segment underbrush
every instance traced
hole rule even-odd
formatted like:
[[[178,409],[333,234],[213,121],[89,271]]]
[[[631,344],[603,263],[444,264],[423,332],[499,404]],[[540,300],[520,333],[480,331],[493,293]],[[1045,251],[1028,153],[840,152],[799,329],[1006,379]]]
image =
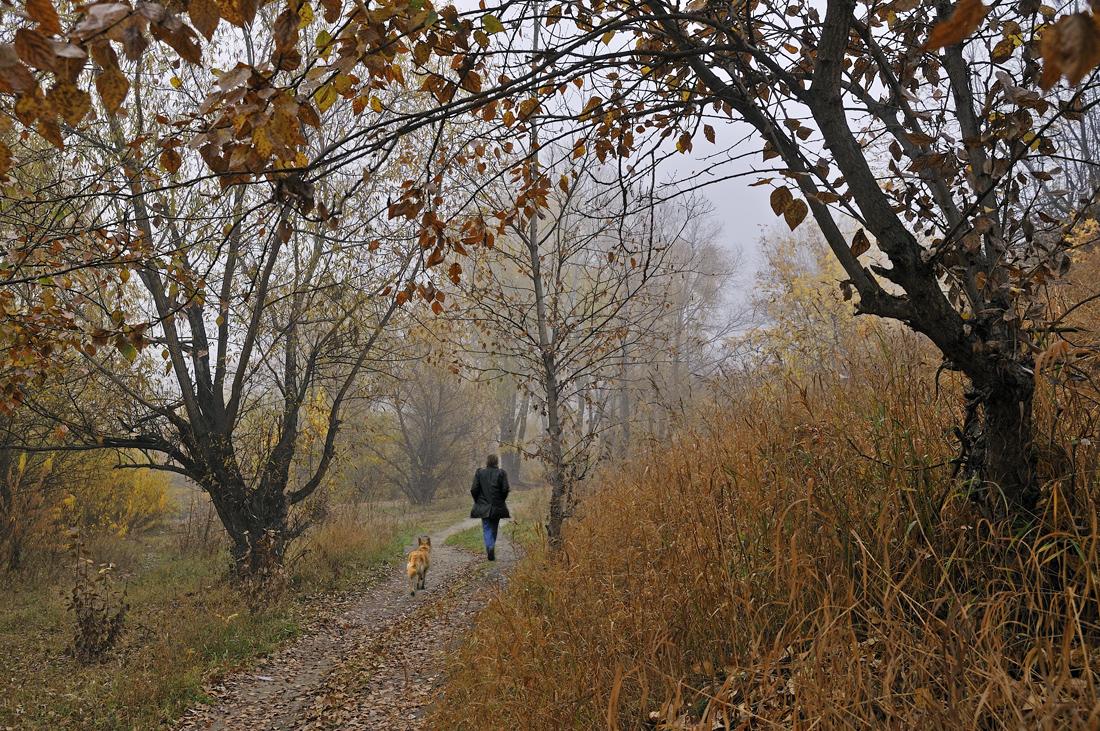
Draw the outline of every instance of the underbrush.
[[[403,531],[395,521],[370,519],[346,510],[307,534],[287,562],[289,592],[257,613],[248,612],[245,597],[227,581],[228,558],[224,551],[197,547],[181,552],[179,535],[167,531],[143,537],[100,538],[90,546],[95,560],[116,562],[117,585],[125,588],[129,609],[116,646],[99,664],[81,664],[67,654],[73,620],[65,608],[71,576],[55,571],[52,579],[21,582],[9,575],[0,612],[0,657],[4,658],[0,689],[0,728],[155,729],[201,698],[205,680],[247,663],[296,635],[311,608],[311,596],[352,587],[401,553]]]
[[[507,591],[492,600],[455,656],[431,727],[449,729],[514,728],[545,729],[905,728],[909,729],[1098,728],[1100,610],[1097,453],[1087,437],[1088,410],[1065,403],[1056,421],[1048,399],[1039,414],[1048,440],[1042,451],[1048,496],[1039,525],[1003,529],[986,523],[951,475],[959,386],[948,373],[936,378],[934,362],[912,338],[885,336],[881,346],[836,376],[748,383],[724,393],[724,406],[700,414],[670,442],[639,447],[633,459],[606,469],[592,481],[599,485],[567,528],[563,552],[554,558],[537,551],[514,571]]]

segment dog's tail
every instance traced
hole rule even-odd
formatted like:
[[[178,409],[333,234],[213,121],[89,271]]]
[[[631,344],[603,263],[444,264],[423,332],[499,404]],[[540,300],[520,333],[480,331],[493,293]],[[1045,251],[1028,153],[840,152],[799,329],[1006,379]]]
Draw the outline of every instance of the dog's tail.
[[[415,596],[418,579],[418,572],[415,564],[410,558],[410,560],[407,566],[407,573],[410,591],[410,595]]]

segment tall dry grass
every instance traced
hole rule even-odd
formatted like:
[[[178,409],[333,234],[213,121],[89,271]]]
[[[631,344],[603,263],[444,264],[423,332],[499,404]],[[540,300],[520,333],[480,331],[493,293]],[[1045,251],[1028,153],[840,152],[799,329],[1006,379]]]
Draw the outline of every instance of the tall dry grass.
[[[981,729],[1008,728],[1097,728],[1100,723],[1098,544],[1096,448],[1074,432],[1091,417],[1073,402],[1040,408],[1045,436],[1043,472],[1051,482],[1042,523],[1028,530],[993,527],[984,521],[950,476],[960,389],[949,373],[935,378],[935,358],[918,343],[891,330],[875,329],[875,340],[835,375],[819,374],[803,381],[764,380],[728,390],[725,401],[699,414],[671,443],[646,445],[632,460],[604,471],[569,531],[560,557],[534,556],[518,568],[505,592],[493,599],[453,661],[434,729],[848,728]]]

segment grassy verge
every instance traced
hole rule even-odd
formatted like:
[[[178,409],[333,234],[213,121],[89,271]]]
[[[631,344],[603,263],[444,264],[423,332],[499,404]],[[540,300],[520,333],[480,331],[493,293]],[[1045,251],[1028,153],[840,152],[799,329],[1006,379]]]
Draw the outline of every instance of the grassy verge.
[[[544,508],[549,494],[544,488],[535,488],[513,493],[509,501],[510,512],[513,517],[501,524],[499,531],[515,544],[526,550],[542,544],[545,537],[545,532],[541,519],[544,515]],[[484,551],[484,546],[481,525],[475,525],[451,535],[444,543],[479,555]]]
[[[0,657],[4,658],[0,689],[0,728],[36,729],[73,728],[90,729],[155,728],[201,698],[204,680],[241,666],[297,635],[310,607],[310,596],[359,586],[384,563],[400,556],[407,532],[397,522],[364,522],[349,514],[317,528],[288,563],[290,575],[287,595],[260,613],[248,613],[241,595],[226,582],[224,553],[180,555],[173,536],[166,534],[141,540],[141,560],[124,574],[127,600],[131,605],[120,644],[101,665],[81,666],[65,654],[71,626],[64,590],[52,586],[6,588],[0,611]],[[133,553],[135,538],[118,550]]]
[[[514,543],[525,548],[540,544],[545,535],[540,524],[529,522],[505,521],[500,527],[499,532],[506,536]],[[451,535],[444,543],[477,554],[484,552],[484,546],[481,525],[476,525]]]

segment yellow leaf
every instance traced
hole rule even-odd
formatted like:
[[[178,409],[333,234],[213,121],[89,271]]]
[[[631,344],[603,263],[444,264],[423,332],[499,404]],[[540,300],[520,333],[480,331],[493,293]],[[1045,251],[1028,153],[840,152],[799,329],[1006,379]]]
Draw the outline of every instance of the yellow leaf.
[[[322,57],[327,59],[331,53],[333,45],[333,38],[327,30],[322,30],[316,35],[315,43],[318,50]]]
[[[70,82],[61,82],[51,89],[46,99],[65,120],[69,125],[75,127],[90,109],[91,101],[90,95]]]
[[[376,96],[372,96],[370,99],[370,103],[371,109],[377,113],[381,113],[383,110],[383,106],[381,100]]]
[[[318,108],[322,112],[327,111],[335,102],[338,97],[338,93],[331,83],[324,85],[316,90],[313,96]]]
[[[252,135],[252,139],[253,145],[257,153],[262,159],[267,160],[273,154],[273,145],[271,140],[263,127],[256,128]]]
[[[305,29],[314,19],[314,14],[312,6],[309,2],[304,2],[300,7],[298,12],[299,22],[298,29]]]
[[[171,86],[176,89],[180,89],[183,84],[182,80],[176,76],[172,76],[170,80]]]

